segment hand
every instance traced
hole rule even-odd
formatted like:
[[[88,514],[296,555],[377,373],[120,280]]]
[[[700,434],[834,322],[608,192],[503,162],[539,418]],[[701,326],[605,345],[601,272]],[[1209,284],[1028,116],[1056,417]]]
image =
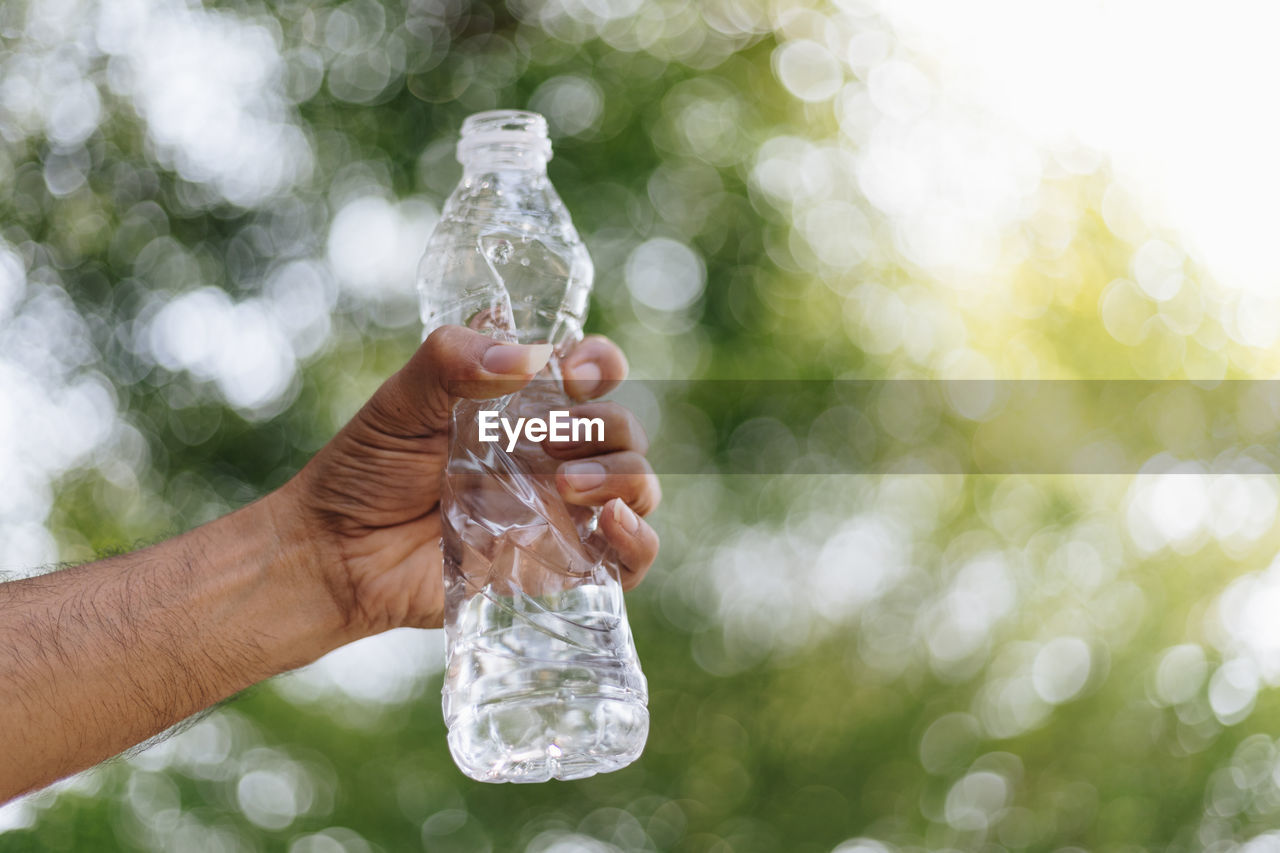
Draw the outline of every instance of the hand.
[[[292,481],[270,498],[278,503],[276,514],[295,539],[307,542],[308,560],[347,617],[347,629],[356,637],[400,626],[440,627],[444,608],[439,501],[448,454],[450,414],[458,395],[480,400],[520,390],[547,363],[551,347],[502,344],[468,329],[448,326],[434,331],[400,372],[391,377],[331,442]],[[546,444],[547,453],[562,461],[556,472],[556,486],[568,504],[604,507],[599,526],[623,564],[622,587],[632,589],[657,557],[658,535],[643,519],[661,501],[657,479],[644,456],[648,442],[635,417],[615,403],[595,402],[574,409],[575,416],[605,418],[605,442],[577,446]],[[568,393],[579,401],[598,397],[615,388],[626,375],[627,363],[619,348],[604,337],[589,336],[561,360]]]
[[[550,347],[500,344],[470,330],[454,327],[436,331],[402,370],[384,384],[350,423],[291,481],[259,502],[143,550],[0,586],[0,802],[93,764],[260,680],[308,663],[346,642],[400,625],[439,627],[444,605],[439,505],[455,394],[501,396],[523,387],[548,362]],[[578,446],[545,444],[558,492],[571,504],[604,507],[599,528],[620,559],[624,588],[636,585],[657,554],[657,534],[637,516],[653,510],[660,498],[655,476],[643,456],[646,439],[632,416],[614,403],[587,403],[574,416],[604,418],[606,441]],[[616,386],[627,370],[621,351],[604,338],[588,338],[562,360],[568,393],[577,400],[596,397]],[[574,463],[599,464],[607,476],[584,479]]]

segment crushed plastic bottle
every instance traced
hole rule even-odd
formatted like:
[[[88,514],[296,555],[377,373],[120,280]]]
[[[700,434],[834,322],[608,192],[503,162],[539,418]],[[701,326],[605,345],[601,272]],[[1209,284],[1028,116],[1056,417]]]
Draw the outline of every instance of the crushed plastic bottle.
[[[566,505],[553,484],[556,464],[537,443],[522,439],[510,453],[502,443],[481,443],[476,422],[482,410],[498,410],[505,418],[540,416],[572,406],[559,378],[559,357],[581,337],[593,272],[590,259],[545,171],[551,152],[544,117],[531,112],[497,111],[473,115],[464,122],[458,152],[464,177],[446,204],[419,268],[418,286],[426,332],[445,324],[464,325],[509,342],[553,344],[555,351],[547,368],[524,390],[496,401],[461,400],[454,409],[445,487],[441,499],[446,600],[447,662],[443,701],[450,750],[460,770],[477,780],[525,782],[580,778],[625,767],[640,755],[648,735],[647,685],[639,665],[625,611],[616,556],[597,527],[598,510]]]

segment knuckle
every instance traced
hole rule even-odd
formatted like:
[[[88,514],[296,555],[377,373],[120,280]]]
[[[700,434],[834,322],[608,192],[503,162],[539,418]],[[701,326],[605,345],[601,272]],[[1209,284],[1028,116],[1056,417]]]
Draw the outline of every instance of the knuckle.
[[[643,455],[633,450],[625,450],[616,454],[618,471],[630,475],[644,477],[653,474],[649,464]]]
[[[646,523],[647,532],[646,536],[648,540],[647,545],[647,562],[650,564],[655,560],[661,545],[660,536],[654,528]]]
[[[618,496],[623,497],[640,516],[646,515],[656,509],[661,500],[661,489],[656,475],[647,460],[639,454],[629,451],[620,454],[616,468],[624,477],[619,489],[624,493]]]
[[[609,349],[613,351],[618,362],[617,367],[617,378],[619,382],[629,374],[629,364],[625,354],[618,346],[608,339],[603,339],[604,343]]]
[[[641,456],[647,454],[650,446],[646,430],[634,413],[624,409],[628,433],[628,446]]]
[[[597,401],[585,405],[583,408],[588,409],[593,415],[604,418],[608,422],[615,422],[619,419],[622,408],[616,402],[610,401]]]
[[[463,331],[457,327],[443,326],[434,330],[430,333],[422,346],[422,350],[429,365],[438,368],[450,362],[453,356],[460,348],[459,334]]]
[[[640,516],[646,516],[652,513],[657,507],[661,499],[661,494],[654,488],[643,488],[635,500],[636,505],[635,510]]]
[[[585,337],[571,355],[571,360],[575,362],[596,361],[602,369],[606,386],[615,385],[625,378],[629,371],[629,365],[625,355],[617,344],[603,335],[595,334]]]
[[[450,326],[442,326],[432,331],[425,340],[425,347],[429,353],[437,353],[445,351],[449,348],[449,341],[455,332],[455,328]]]

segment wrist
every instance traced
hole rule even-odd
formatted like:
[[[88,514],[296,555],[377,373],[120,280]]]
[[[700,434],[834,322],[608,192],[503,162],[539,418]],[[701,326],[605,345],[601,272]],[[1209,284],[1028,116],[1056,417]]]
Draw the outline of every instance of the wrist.
[[[225,548],[230,541],[249,577],[242,582],[250,592],[245,599],[246,630],[260,632],[270,652],[267,658],[271,672],[263,673],[265,677],[302,666],[359,636],[352,626],[349,608],[343,604],[343,591],[337,588],[322,556],[326,551],[315,530],[305,523],[287,486],[201,529],[216,538],[216,548]],[[225,529],[210,529],[225,524]]]

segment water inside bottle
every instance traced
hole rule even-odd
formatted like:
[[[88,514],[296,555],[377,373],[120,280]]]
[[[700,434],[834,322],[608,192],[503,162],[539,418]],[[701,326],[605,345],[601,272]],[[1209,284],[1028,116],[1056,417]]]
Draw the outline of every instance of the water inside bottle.
[[[616,583],[587,584],[541,598],[486,588],[473,595],[460,612],[457,624],[458,641],[449,661],[450,693],[447,713],[459,709],[449,732],[449,744],[456,763],[474,778],[526,782],[575,779],[622,768],[639,756],[647,737],[649,718],[643,699],[645,687],[628,649],[630,638],[620,614],[621,587]]]

